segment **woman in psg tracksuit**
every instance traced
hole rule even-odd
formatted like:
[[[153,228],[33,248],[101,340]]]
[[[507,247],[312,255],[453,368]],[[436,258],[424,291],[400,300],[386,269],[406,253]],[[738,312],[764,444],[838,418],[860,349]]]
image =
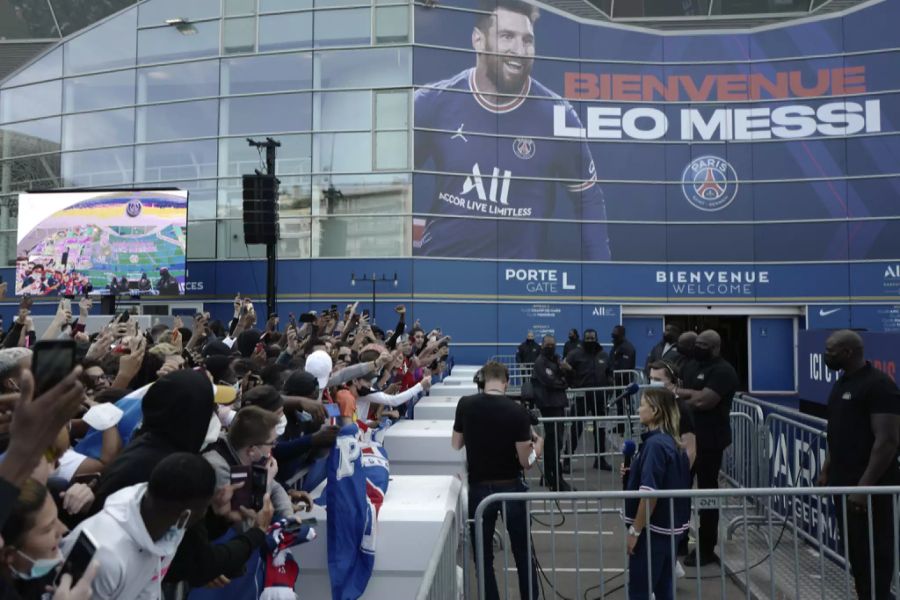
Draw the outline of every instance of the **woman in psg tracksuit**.
[[[628,526],[627,543],[629,555],[629,600],[649,600],[652,593],[656,600],[669,600],[674,597],[673,582],[674,551],[682,535],[687,531],[690,517],[690,498],[644,498],[625,500],[625,521]],[[674,394],[661,386],[643,390],[639,411],[640,422],[648,429],[641,437],[642,442],[631,466],[626,487],[628,491],[656,491],[691,488],[690,461],[681,445],[679,433],[679,411]]]

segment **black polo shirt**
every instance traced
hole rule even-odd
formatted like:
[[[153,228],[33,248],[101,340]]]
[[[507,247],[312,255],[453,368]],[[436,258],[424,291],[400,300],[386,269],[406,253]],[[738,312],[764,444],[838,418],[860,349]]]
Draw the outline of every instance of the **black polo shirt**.
[[[711,389],[720,396],[721,401],[711,409],[703,410],[693,407],[692,411],[698,452],[711,452],[724,450],[732,443],[730,420],[730,412],[733,398],[739,384],[739,379],[733,366],[721,357],[714,357],[707,361],[695,361],[690,373],[690,379],[685,381],[685,388],[696,390]]]
[[[483,393],[461,398],[457,406],[453,430],[463,434],[466,451],[469,484],[473,484],[487,481],[508,480],[519,478],[522,470],[516,449],[516,442],[527,442],[531,440],[531,428],[529,416],[524,407],[504,395]]]
[[[828,417],[827,435],[830,458],[828,484],[832,486],[856,486],[867,468],[874,441],[874,436],[869,418],[874,414],[900,414],[900,392],[894,381],[887,375],[867,362],[865,366],[855,373],[841,376],[832,388],[827,407]],[[877,483],[883,485],[894,485],[898,483],[898,467],[895,459],[891,467]]]
[[[693,410],[688,406],[686,402],[680,399],[677,399],[677,404],[680,412],[679,427],[679,435],[692,434],[696,434],[696,429],[694,421]]]

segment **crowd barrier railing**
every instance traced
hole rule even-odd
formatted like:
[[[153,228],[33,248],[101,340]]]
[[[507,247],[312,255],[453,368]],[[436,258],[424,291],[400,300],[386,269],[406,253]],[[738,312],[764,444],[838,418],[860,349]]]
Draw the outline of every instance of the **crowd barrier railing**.
[[[485,592],[495,581],[502,598],[605,598],[625,587],[625,598],[632,586],[652,587],[657,575],[663,578],[657,597],[671,585],[673,597],[719,598],[736,597],[815,599],[888,598],[891,586],[898,590],[900,522],[900,487],[761,488],[635,492],[541,492],[493,494],[482,501],[474,511],[474,543],[478,600],[497,596]],[[653,543],[638,545],[635,560],[651,565],[650,551],[663,554],[656,567],[637,568],[636,562],[629,563],[627,531],[621,516],[626,500],[636,501],[655,498],[657,507],[665,503],[671,516],[678,503],[689,502],[692,523],[698,521],[700,510],[718,510],[721,522],[743,517],[727,539],[720,534],[717,549],[719,561],[700,568],[683,567],[687,576],[679,578],[668,575],[679,570],[677,551],[681,535],[653,533]],[[807,536],[798,525],[799,514],[779,515],[774,504],[780,501],[821,508],[831,502],[838,507],[834,525],[820,515],[815,530]],[[526,513],[524,542],[519,536],[516,549],[498,520],[496,532],[502,557],[495,556],[496,543],[485,545],[484,521],[495,521],[498,510],[504,524],[512,511]],[[838,536],[839,544],[833,553],[822,552],[831,525],[848,534]],[[535,577],[518,578],[515,552],[521,550],[521,566],[534,565]],[[764,518],[753,520],[749,518],[756,505],[764,508]],[[486,551],[491,559],[493,578],[486,577]],[[525,581],[531,592],[520,595],[519,581]],[[699,559],[696,543],[689,551]],[[679,529],[671,518],[668,529]]]
[[[454,512],[447,512],[439,536],[439,542],[434,548],[415,600],[459,600],[459,586],[460,571],[457,566],[457,557],[460,537],[457,516]]]

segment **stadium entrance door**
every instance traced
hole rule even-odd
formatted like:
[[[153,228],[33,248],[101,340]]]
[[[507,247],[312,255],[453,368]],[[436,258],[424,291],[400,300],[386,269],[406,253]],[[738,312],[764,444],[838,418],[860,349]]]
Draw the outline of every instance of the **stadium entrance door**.
[[[740,381],[739,390],[749,390],[748,363],[749,352],[748,337],[748,316],[696,315],[668,315],[664,317],[666,323],[673,323],[677,325],[684,331],[692,330],[698,333],[711,328],[716,331],[722,336],[722,356],[736,368]]]

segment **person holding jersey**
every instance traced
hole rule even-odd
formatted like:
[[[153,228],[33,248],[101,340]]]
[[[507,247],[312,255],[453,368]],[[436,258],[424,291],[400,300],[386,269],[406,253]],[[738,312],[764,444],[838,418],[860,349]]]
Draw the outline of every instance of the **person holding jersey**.
[[[673,549],[678,543],[678,538],[689,528],[690,512],[690,498],[644,498],[625,500],[625,522],[628,526],[627,545],[629,555],[629,600],[669,600],[673,599]],[[690,488],[692,483],[688,456],[682,447],[679,432],[680,417],[675,395],[665,388],[654,387],[644,389],[638,413],[640,421],[647,429],[641,436],[641,444],[631,466],[625,491],[644,491],[649,492]]]

